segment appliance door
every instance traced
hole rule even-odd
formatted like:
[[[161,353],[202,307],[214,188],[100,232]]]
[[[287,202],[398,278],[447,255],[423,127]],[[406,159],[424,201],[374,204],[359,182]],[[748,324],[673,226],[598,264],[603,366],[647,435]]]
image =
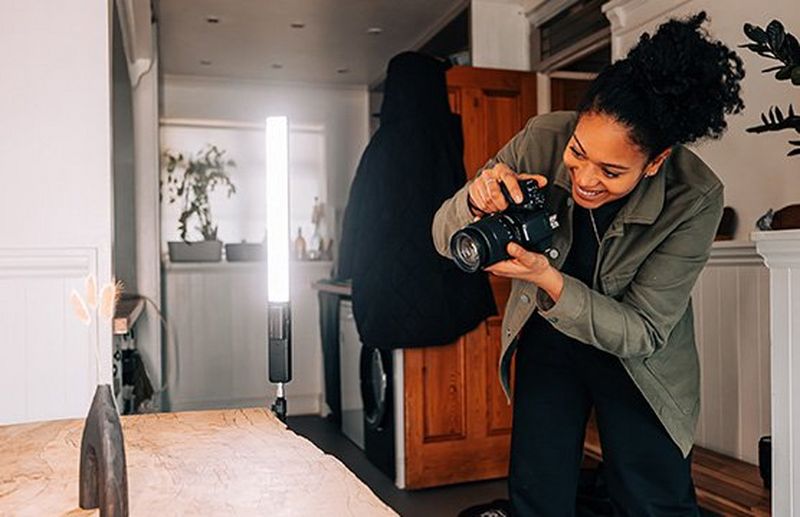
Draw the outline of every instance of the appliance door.
[[[371,347],[362,347],[360,372],[361,378],[361,391],[363,402],[365,423],[369,430],[380,431],[384,429],[389,418],[387,413],[390,412],[392,392],[388,383],[392,381],[391,374],[391,352],[385,351]]]
[[[352,308],[352,303],[348,300],[342,300],[340,304],[340,375],[342,418],[342,432],[354,443],[363,450],[365,446],[364,441],[364,414],[361,396],[359,364],[362,346],[357,330]]]

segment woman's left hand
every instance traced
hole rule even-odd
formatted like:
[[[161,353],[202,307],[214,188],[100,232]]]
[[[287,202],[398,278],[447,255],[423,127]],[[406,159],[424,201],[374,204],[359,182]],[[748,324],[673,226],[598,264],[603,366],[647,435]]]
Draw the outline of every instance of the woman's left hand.
[[[563,286],[563,278],[560,272],[552,266],[544,255],[528,251],[516,243],[509,243],[506,250],[512,258],[495,264],[485,269],[494,275],[532,282],[546,291],[555,302],[560,296]]]

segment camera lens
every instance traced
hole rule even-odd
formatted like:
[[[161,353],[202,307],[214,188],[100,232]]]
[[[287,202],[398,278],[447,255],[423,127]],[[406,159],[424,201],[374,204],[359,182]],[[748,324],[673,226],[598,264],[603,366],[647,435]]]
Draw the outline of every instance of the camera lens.
[[[466,231],[461,231],[455,235],[451,243],[451,251],[458,266],[463,270],[469,272],[474,272],[480,270],[484,257],[482,252],[483,246],[479,236]]]

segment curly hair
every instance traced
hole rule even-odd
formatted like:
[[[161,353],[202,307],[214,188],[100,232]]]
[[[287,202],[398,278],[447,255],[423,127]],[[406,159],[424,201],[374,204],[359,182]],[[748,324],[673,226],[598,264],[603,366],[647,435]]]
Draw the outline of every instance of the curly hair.
[[[629,128],[632,141],[651,159],[674,145],[693,142],[703,138],[718,139],[727,128],[725,115],[738,113],[745,107],[740,95],[740,82],[744,76],[742,61],[736,53],[719,41],[711,40],[702,26],[708,17],[704,11],[684,20],[673,19],[661,25],[653,36],[645,33],[624,59],[620,60],[605,68],[593,82],[578,108],[580,114],[595,112],[609,115]]]

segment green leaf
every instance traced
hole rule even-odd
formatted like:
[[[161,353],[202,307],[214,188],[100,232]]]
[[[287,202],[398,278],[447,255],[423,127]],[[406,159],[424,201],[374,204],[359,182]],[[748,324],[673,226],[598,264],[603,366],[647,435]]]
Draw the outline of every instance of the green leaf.
[[[788,65],[781,68],[775,75],[775,79],[782,81],[790,79],[793,70],[793,66]]]
[[[752,40],[758,43],[767,43],[768,37],[765,31],[759,27],[753,25],[749,23],[745,23],[743,29],[745,34]]]
[[[772,20],[767,27],[766,30],[769,40],[770,47],[774,50],[780,49],[783,43],[785,37],[785,33],[784,28],[781,22],[777,20]]]

